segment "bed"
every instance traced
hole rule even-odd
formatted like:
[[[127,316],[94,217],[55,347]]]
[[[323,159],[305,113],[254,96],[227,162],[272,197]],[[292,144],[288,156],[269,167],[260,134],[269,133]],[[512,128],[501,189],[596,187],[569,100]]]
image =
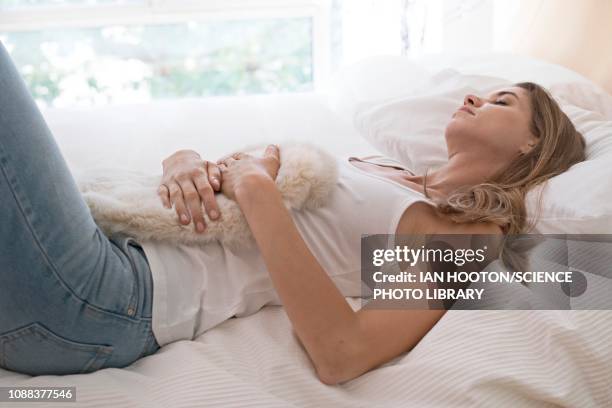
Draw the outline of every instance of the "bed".
[[[306,354],[297,341],[281,305],[269,305],[252,315],[228,320],[192,341],[175,342],[123,369],[107,369],[84,375],[30,377],[0,369],[0,386],[77,386],[77,403],[54,403],[53,407],[233,407],[396,407],[400,406],[443,407],[495,406],[502,407],[612,406],[612,336],[611,311],[550,311],[449,311],[433,329],[413,350],[358,378],[338,386],[328,386],[318,380]],[[47,110],[43,112],[56,136],[73,172],[94,165],[114,165],[160,172],[160,159],[180,148],[193,148],[214,159],[245,144],[289,138],[322,144],[335,154],[366,155],[379,153],[359,132],[327,94],[291,94],[239,98],[221,97],[202,100],[161,101],[146,105],[128,105],[94,109]],[[526,73],[544,80],[587,84],[587,79],[540,61],[524,58],[522,68],[507,64],[509,56],[493,55],[476,64],[473,59],[439,57],[423,62],[430,67],[450,66],[479,74],[496,72],[508,78]],[[603,92],[599,101],[601,107],[612,110]],[[355,309],[359,307],[359,298],[346,298]]]

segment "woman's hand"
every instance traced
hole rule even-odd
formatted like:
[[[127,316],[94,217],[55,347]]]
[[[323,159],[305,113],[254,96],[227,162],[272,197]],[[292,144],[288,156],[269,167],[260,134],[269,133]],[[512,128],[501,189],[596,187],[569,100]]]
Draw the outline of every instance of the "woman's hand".
[[[216,201],[214,192],[221,190],[221,176],[219,167],[213,162],[203,160],[197,152],[190,150],[180,150],[167,158],[162,162],[163,170],[162,182],[158,190],[158,194],[163,204],[167,208],[174,206],[180,221],[184,225],[188,225],[192,219],[197,232],[203,232],[206,227],[202,209],[202,203],[211,220],[217,219],[220,214]]]
[[[256,157],[243,153],[236,153],[217,162],[221,171],[223,181],[222,190],[223,194],[229,198],[235,200],[237,191],[249,185],[249,180],[268,179],[275,181],[280,167],[280,153],[277,145],[269,145],[265,151],[263,157]]]

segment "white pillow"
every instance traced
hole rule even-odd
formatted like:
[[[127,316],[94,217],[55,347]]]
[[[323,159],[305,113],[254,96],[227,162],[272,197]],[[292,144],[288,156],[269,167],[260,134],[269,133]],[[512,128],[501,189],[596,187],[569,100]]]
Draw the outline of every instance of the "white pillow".
[[[588,111],[565,102],[559,98],[562,108],[585,138],[587,143],[587,160],[576,164],[564,173],[551,179],[543,186],[544,192],[542,211],[537,223],[537,231],[544,233],[608,233],[612,232],[612,145],[612,121],[606,119],[599,113]],[[527,201],[528,212],[532,212],[535,205],[535,190],[529,194]]]
[[[435,169],[448,161],[444,136],[444,130],[454,111],[462,104],[466,93],[486,94],[502,87],[510,86],[512,82],[506,79],[480,75],[466,75],[452,69],[445,69],[428,77],[419,79],[420,83],[413,86],[408,96],[395,96],[386,99],[360,100],[352,105],[353,119],[357,128],[370,143],[384,154],[400,161],[418,173],[423,173],[426,168]],[[556,88],[566,90],[557,97],[554,92],[555,88],[551,85],[553,95],[587,141],[587,160],[574,166],[564,174],[558,176],[531,192],[527,198],[528,215],[534,216],[538,189],[545,189],[540,216],[535,230],[542,233],[607,233],[612,231],[612,182],[612,123],[600,113],[589,111],[568,102],[576,96],[566,88]],[[605,105],[601,107],[612,110],[612,106]],[[604,98],[598,101],[604,103]]]
[[[400,161],[418,173],[424,173],[426,168],[434,169],[447,162],[447,153],[444,135],[444,130],[452,115],[463,102],[464,96],[469,93],[485,94],[510,85],[509,81],[497,78],[479,75],[464,75],[452,69],[446,69],[421,82],[420,87],[414,89],[410,96],[390,99],[385,102],[362,102],[354,107],[354,124],[362,135],[375,147],[384,154]]]
[[[422,65],[410,59],[394,56],[374,56],[352,64],[342,69],[334,75],[332,82],[333,86],[328,95],[328,103],[333,110],[348,122],[352,123],[356,111],[361,105],[372,106],[394,98],[401,97],[412,94],[431,78],[433,73]]]
[[[563,99],[569,103],[586,110],[597,112],[602,114],[605,119],[612,120],[612,96],[599,87],[593,84],[578,82],[569,82],[565,83],[557,83],[547,87],[555,97]]]

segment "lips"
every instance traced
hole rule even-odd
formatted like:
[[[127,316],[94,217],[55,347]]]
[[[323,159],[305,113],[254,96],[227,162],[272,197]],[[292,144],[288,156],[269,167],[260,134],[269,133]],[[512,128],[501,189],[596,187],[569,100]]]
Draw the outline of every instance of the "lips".
[[[463,111],[472,115],[475,116],[475,113],[469,108],[465,105],[463,105],[457,110],[459,111]]]

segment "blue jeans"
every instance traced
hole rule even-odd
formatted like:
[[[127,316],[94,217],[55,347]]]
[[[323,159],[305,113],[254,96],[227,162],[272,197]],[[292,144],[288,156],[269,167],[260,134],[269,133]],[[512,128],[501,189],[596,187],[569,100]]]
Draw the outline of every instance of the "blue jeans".
[[[152,332],[152,307],[153,285],[150,269],[143,250],[132,238],[125,236],[106,237],[95,223],[49,130],[4,47],[0,42],[0,367],[28,375],[88,373],[106,367],[124,367],[160,348]]]

